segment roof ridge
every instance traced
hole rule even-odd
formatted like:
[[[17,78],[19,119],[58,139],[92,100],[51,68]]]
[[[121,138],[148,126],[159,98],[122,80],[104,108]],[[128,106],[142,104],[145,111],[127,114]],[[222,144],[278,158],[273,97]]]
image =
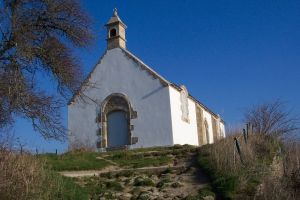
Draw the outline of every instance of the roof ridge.
[[[79,94],[84,86],[88,81],[90,78],[92,74],[95,70],[96,68],[101,62],[104,56],[106,55],[107,51],[107,49],[98,60],[91,71],[89,72],[87,76],[81,84],[80,86],[76,91],[68,102],[68,106],[69,105],[73,102],[74,102],[75,99]]]
[[[167,79],[162,76],[152,68],[146,64],[140,59],[132,53],[129,51],[125,49],[121,48],[120,48],[122,51],[134,60],[139,63],[141,67],[145,68],[146,71],[156,78],[158,78],[163,84],[164,85],[171,85],[171,82],[167,80]]]

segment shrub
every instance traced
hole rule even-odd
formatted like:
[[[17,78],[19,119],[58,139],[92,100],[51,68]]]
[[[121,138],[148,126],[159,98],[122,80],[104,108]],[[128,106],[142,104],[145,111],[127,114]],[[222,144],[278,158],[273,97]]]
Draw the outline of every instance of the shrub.
[[[152,179],[145,177],[138,176],[140,177],[136,177],[134,181],[134,186],[154,186],[155,184]]]
[[[110,189],[116,191],[122,191],[123,189],[122,185],[118,182],[114,181],[110,181],[105,183],[107,189]]]
[[[215,197],[215,193],[213,191],[212,193],[212,188],[210,187],[206,187],[204,188],[203,188],[198,191],[198,195],[203,198],[203,197],[210,196]]]
[[[127,177],[128,178],[134,175],[134,171],[130,170],[124,170],[126,171],[122,171],[117,174],[116,173],[116,177]]]

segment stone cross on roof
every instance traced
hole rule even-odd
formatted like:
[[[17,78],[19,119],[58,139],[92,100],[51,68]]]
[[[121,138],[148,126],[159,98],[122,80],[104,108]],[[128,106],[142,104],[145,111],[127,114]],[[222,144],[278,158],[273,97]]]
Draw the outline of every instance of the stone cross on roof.
[[[126,27],[126,26],[119,17],[118,14],[117,8],[114,8],[112,17],[110,19],[107,23],[106,25],[107,25],[119,22],[124,26]]]

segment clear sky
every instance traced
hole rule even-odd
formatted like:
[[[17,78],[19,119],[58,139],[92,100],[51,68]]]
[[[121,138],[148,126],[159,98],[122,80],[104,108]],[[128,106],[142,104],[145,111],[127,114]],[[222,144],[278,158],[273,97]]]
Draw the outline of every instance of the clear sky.
[[[87,50],[76,50],[76,54],[81,60],[86,74],[92,69],[106,49],[106,31],[104,25],[112,15],[113,8],[117,6],[119,15],[124,23],[128,26],[127,33],[127,49],[137,56],[168,80],[177,84],[184,84],[190,93],[215,112],[220,114],[227,123],[228,127],[241,124],[245,108],[258,103],[280,99],[288,103],[288,107],[293,109],[294,113],[300,115],[300,0],[269,0],[237,1],[229,0],[216,1],[184,0],[179,1],[169,0],[153,0],[149,1],[133,0],[108,0],[104,1],[96,0],[89,0],[82,3],[84,7],[93,19],[93,27],[96,38],[95,44]],[[30,123],[24,120],[18,120],[15,129],[15,135],[31,149],[37,148],[41,151],[55,151],[56,148],[63,152],[67,147],[67,143],[47,142],[31,129]],[[64,116],[64,122],[66,125],[67,108],[63,108]]]

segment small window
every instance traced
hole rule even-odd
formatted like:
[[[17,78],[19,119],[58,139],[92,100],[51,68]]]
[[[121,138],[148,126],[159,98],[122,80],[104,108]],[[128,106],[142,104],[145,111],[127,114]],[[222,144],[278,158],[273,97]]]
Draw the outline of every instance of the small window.
[[[116,35],[116,28],[115,30],[114,28],[110,30],[110,37],[115,37]]]

